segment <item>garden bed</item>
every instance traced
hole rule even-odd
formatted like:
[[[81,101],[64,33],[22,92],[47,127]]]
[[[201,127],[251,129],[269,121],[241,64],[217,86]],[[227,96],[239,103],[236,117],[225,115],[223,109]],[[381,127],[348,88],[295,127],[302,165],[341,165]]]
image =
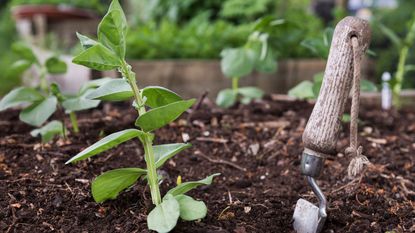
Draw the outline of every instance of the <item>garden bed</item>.
[[[292,216],[297,199],[301,197],[316,201],[299,172],[300,157],[303,150],[301,136],[313,106],[307,102],[291,101],[272,101],[268,99],[246,106],[239,106],[229,110],[216,109],[207,104],[157,132],[157,144],[187,140],[194,145],[168,162],[160,171],[164,178],[161,191],[173,186],[178,175],[182,176],[183,181],[196,180],[217,172],[222,174],[210,185],[191,191],[193,197],[205,200],[209,209],[207,218],[197,222],[179,222],[174,232],[236,232],[292,232]],[[40,140],[30,136],[30,127],[18,121],[18,111],[8,111],[0,113],[0,206],[0,232],[147,232],[146,215],[151,208],[150,194],[143,181],[124,192],[117,199],[100,204],[94,202],[90,193],[90,181],[103,172],[114,168],[138,166],[144,167],[143,151],[138,141],[132,140],[89,160],[72,165],[64,165],[65,161],[104,135],[134,126],[136,112],[126,104],[104,104],[103,108],[80,114],[79,119],[81,135],[69,135],[68,140],[59,140],[51,144],[41,145]],[[319,181],[330,203],[328,210],[329,215],[324,232],[384,232],[390,230],[401,232],[415,231],[414,193],[415,173],[415,112],[406,110],[385,112],[368,107],[361,107],[360,141],[364,148],[364,153],[372,163],[365,172],[365,176],[352,180],[346,178],[348,159],[341,153],[327,160],[323,174]],[[344,123],[344,129],[338,144],[338,151],[342,152],[348,144],[348,125]]]

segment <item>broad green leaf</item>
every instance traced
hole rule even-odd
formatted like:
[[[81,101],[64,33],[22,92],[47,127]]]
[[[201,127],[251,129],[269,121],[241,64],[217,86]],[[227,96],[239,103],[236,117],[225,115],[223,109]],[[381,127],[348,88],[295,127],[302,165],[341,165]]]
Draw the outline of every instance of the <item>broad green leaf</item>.
[[[147,224],[149,229],[162,233],[170,232],[176,225],[178,219],[180,215],[180,206],[177,200],[171,195],[167,194],[163,199],[162,203],[154,208],[149,214],[147,218]]]
[[[91,187],[92,195],[96,203],[100,203],[105,201],[109,199],[115,199],[121,191],[130,187],[136,182],[139,177],[146,174],[146,170],[139,168],[121,168],[119,169],[115,169],[104,173],[97,177],[92,183]]]
[[[94,89],[99,87],[106,83],[107,82],[113,80],[113,78],[105,77],[103,78],[91,80],[87,82],[83,85],[82,86],[79,91],[78,94],[81,95],[85,92],[90,89]]]
[[[90,89],[86,91],[86,92],[79,96],[71,97],[73,98],[68,98],[62,102],[62,105],[64,109],[65,109],[67,113],[72,112],[84,110],[97,107],[99,105],[100,101],[101,100],[92,100],[85,97],[93,91],[93,90]]]
[[[76,33],[76,34],[78,38],[79,39],[81,44],[84,49],[87,49],[97,44],[98,42],[92,39],[91,39],[88,37],[77,32]]]
[[[186,221],[192,221],[204,218],[206,216],[207,212],[207,208],[204,202],[202,201],[197,201],[192,198],[192,197],[185,195],[177,195],[179,196],[175,196],[175,197],[179,204],[180,208],[180,218]]]
[[[96,99],[110,101],[121,101],[131,99],[134,95],[130,85],[123,79],[113,79],[113,80],[106,82],[101,86],[90,93],[86,98],[92,99]]]
[[[221,52],[221,69],[223,73],[226,77],[233,78],[239,78],[250,74],[253,70],[255,63],[255,52],[250,49],[241,47],[243,48],[226,49]]]
[[[238,89],[238,93],[242,95],[243,96],[248,97],[254,99],[259,99],[263,97],[264,93],[261,89],[254,87],[243,87]]]
[[[44,99],[44,97],[36,90],[32,88],[26,87],[20,87],[11,91],[5,96],[1,99],[0,104],[0,111],[2,111],[8,108],[16,106],[25,103],[31,103],[40,101]]]
[[[216,104],[221,107],[226,108],[228,108],[235,104],[237,98],[237,94],[231,89],[224,89],[219,92],[217,97],[216,100]]]
[[[277,69],[277,62],[275,58],[271,49],[269,47],[268,49],[264,58],[265,59],[257,59],[255,66],[256,70],[260,72],[267,73],[272,73],[276,71]]]
[[[64,132],[64,130],[62,122],[55,120],[48,123],[44,126],[40,128],[33,130],[30,132],[31,136],[36,137],[41,134],[42,142],[45,142],[43,143],[50,141],[54,137],[57,135],[63,136]]]
[[[174,188],[171,189],[166,193],[175,196],[179,195],[184,194],[189,191],[201,185],[209,185],[211,184],[214,177],[220,175],[220,173],[216,173],[209,176],[204,179],[197,181],[185,182],[178,185]]]
[[[151,108],[155,108],[163,106],[171,103],[183,100],[179,95],[172,91],[163,87],[155,86],[151,86],[144,88],[142,91],[142,95],[146,97],[146,101],[145,104]]]
[[[153,148],[156,164],[156,168],[158,168],[162,166],[166,161],[172,157],[185,149],[190,148],[192,145],[188,143],[172,143],[174,144],[169,144],[159,145],[153,146]]]
[[[17,78],[32,66],[33,62],[28,61],[28,60],[23,59],[15,62],[14,62],[6,72],[6,76],[8,77],[12,77]]]
[[[141,139],[145,134],[144,132],[136,129],[125,129],[127,130],[120,131],[109,135],[100,140],[82,151],[73,157],[64,164],[67,164],[73,162],[80,161],[100,153],[116,146],[133,138],[137,137]]]
[[[54,56],[55,57],[51,57],[46,60],[45,65],[47,69],[48,73],[53,74],[59,74],[66,73],[67,69],[67,66],[65,62]]]
[[[395,32],[391,29],[384,25],[380,23],[379,22],[378,26],[380,30],[385,36],[389,38],[394,45],[399,49],[403,46],[403,42]]]
[[[368,92],[374,92],[378,91],[378,89],[374,83],[370,81],[365,79],[361,79],[360,85],[361,91]]]
[[[38,63],[38,61],[31,48],[26,44],[22,42],[16,42],[12,44],[12,50],[22,58],[30,62],[34,63]]]
[[[240,101],[241,103],[246,105],[252,102],[253,99],[250,97],[245,97],[247,96],[243,97],[240,99]]]
[[[303,81],[297,85],[293,88],[289,90],[288,95],[292,97],[295,97],[299,99],[311,99],[315,98],[315,96],[313,90],[313,84],[311,81],[305,80],[307,81]]]
[[[28,124],[39,127],[40,126],[56,111],[57,99],[55,96],[49,96],[49,97],[41,101],[33,103],[32,105],[20,112],[19,117],[20,120]]]
[[[86,66],[87,67],[101,71],[111,70],[117,68],[121,66],[121,60],[110,50],[101,44],[99,43],[83,51],[73,59],[73,63]]]
[[[113,0],[109,8],[107,14],[103,18],[98,27],[98,40],[107,47],[113,51],[122,59],[125,57],[126,41],[127,23],[126,18],[122,9],[118,1],[119,0]]]
[[[141,127],[142,131],[148,132],[160,128],[176,119],[184,112],[193,105],[196,99],[192,99],[188,100],[179,101],[157,108],[152,109],[138,117],[134,125]]]

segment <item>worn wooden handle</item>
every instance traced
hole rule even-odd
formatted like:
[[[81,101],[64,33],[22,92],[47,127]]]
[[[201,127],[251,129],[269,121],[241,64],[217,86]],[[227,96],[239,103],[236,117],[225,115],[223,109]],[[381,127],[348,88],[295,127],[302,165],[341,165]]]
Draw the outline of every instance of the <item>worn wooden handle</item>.
[[[367,21],[354,17],[346,17],[338,23],[335,29],[332,41],[323,81],[320,93],[303,134],[303,142],[305,147],[323,155],[329,155],[335,153],[336,145],[341,128],[341,119],[344,112],[346,102],[349,95],[353,78],[353,53],[351,39],[354,36],[358,38],[360,48],[362,50],[360,54],[363,56],[369,45],[371,35],[369,26]]]

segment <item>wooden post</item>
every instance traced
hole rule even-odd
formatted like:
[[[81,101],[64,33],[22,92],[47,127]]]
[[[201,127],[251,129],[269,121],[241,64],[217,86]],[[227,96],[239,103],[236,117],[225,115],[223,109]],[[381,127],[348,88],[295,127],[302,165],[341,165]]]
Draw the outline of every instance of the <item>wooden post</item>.
[[[329,155],[335,153],[336,144],[338,139],[341,128],[341,119],[345,109],[345,105],[350,92],[353,75],[353,54],[351,42],[351,37],[356,36],[362,49],[362,55],[366,51],[369,45],[371,35],[368,23],[364,20],[354,17],[349,16],[340,21],[337,25],[334,32],[321,90],[307,125],[303,134],[303,141],[306,148],[318,153],[321,156]]]

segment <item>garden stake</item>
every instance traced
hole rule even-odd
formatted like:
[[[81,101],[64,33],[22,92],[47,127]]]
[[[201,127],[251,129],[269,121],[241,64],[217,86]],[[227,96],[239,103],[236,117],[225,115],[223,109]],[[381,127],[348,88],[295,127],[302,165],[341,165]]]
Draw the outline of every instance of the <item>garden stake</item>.
[[[293,217],[294,223],[294,229],[299,233],[317,233],[321,231],[324,225],[327,215],[326,211],[327,203],[326,197],[317,184],[315,178],[319,176],[324,165],[325,158],[330,155],[334,155],[336,150],[336,145],[341,128],[341,120],[354,78],[354,87],[352,109],[352,116],[351,129],[353,129],[351,137],[351,146],[346,150],[355,156],[354,161],[362,161],[363,156],[358,152],[362,150],[357,148],[357,136],[353,132],[357,133],[357,119],[359,100],[360,61],[362,56],[368,47],[370,39],[370,31],[368,23],[361,19],[354,17],[346,17],[338,23],[335,29],[322,85],[319,96],[303,134],[303,141],[305,148],[302,156],[301,165],[301,172],[306,178],[308,183],[319,200],[319,207],[318,207],[304,199],[298,199]],[[354,166],[357,164],[350,164]]]

